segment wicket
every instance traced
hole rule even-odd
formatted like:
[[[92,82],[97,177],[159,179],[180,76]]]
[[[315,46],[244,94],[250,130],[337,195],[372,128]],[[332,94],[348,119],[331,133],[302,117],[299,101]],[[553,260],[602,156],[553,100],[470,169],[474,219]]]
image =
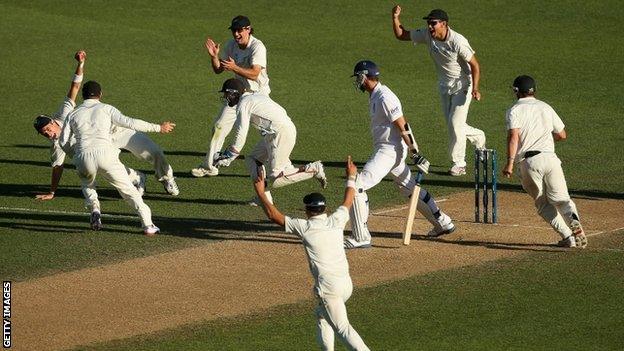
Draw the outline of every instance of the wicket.
[[[481,222],[480,199],[481,201],[480,191],[483,190],[482,200],[483,206],[483,223],[497,223],[497,152],[493,149],[476,149],[475,154],[475,222]],[[489,222],[489,213],[488,208],[490,195],[491,197],[491,222]],[[481,178],[481,167],[483,170],[482,180]],[[490,166],[490,174],[488,174],[488,166]]]

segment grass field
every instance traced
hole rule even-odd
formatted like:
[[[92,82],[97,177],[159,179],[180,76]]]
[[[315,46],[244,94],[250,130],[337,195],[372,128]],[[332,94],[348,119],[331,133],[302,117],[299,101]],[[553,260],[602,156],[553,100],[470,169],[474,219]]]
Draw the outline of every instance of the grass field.
[[[229,74],[213,75],[203,43],[207,35],[222,43],[231,36],[227,28],[232,17],[241,13],[251,17],[257,36],[266,44],[273,99],[285,107],[298,128],[298,142],[291,157],[296,164],[323,159],[331,183],[324,193],[334,205],[342,199],[343,161],[350,153],[361,167],[371,152],[366,95],[355,91],[350,77],[354,63],[361,59],[372,59],[381,66],[382,80],[399,96],[424,155],[432,162],[432,171],[423,184],[437,197],[472,188],[471,175],[456,179],[444,175],[448,167],[446,129],[439,108],[433,64],[423,48],[393,39],[390,15],[393,1],[245,1],[229,4],[210,1],[86,1],[79,3],[1,0],[0,5],[1,58],[0,73],[0,114],[3,118],[0,164],[0,277],[18,281],[209,243],[221,232],[266,230],[259,209],[244,205],[253,193],[242,161],[237,161],[217,178],[194,179],[188,172],[200,162],[206,150],[212,120],[221,105],[216,92]],[[620,199],[624,198],[624,176],[620,148],[624,143],[623,110],[618,93],[624,77],[624,59],[621,55],[624,10],[619,2],[529,1],[518,4],[501,1],[485,1],[467,5],[460,1],[403,4],[402,22],[409,27],[423,25],[421,18],[432,8],[442,6],[451,16],[451,26],[469,39],[481,63],[483,101],[472,104],[468,122],[486,132],[489,146],[505,153],[504,111],[514,102],[509,87],[518,74],[530,74],[537,79],[538,97],[550,103],[565,121],[569,140],[556,146],[572,194]],[[622,287],[621,252],[598,252],[562,256],[545,254],[453,272],[447,272],[356,292],[349,314],[377,349],[482,349],[614,349],[623,342],[621,333],[610,337],[601,330],[617,329],[607,310],[623,312],[617,296]],[[64,97],[74,68],[73,53],[79,49],[87,50],[86,78],[101,82],[105,100],[127,115],[154,122],[170,119],[179,124],[174,134],[151,136],[163,147],[175,172],[182,195],[174,198],[165,194],[160,184],[151,176],[145,198],[163,232],[155,241],[139,235],[139,220],[104,180],[98,185],[104,212],[116,217],[104,217],[105,231],[90,233],[77,177],[71,168],[66,170],[56,199],[50,202],[35,202],[34,195],[48,190],[50,175],[47,142],[32,129],[32,120],[37,114],[54,112]],[[304,340],[301,349],[313,348],[310,305],[296,305],[243,321],[219,321],[180,332],[180,337],[157,338],[121,344],[121,349],[202,349],[228,342],[232,349],[287,349],[294,339]],[[286,212],[301,215],[300,196],[319,187],[313,181],[274,191],[275,200]],[[389,180],[368,192],[373,210],[403,202]],[[596,295],[585,302],[597,314],[586,320],[587,310],[573,312],[560,296],[571,293],[570,301],[580,298],[572,286],[591,287]],[[587,327],[567,344],[561,330],[573,320]],[[470,291],[451,303],[429,291]],[[153,174],[149,166],[124,153],[121,159],[130,166]],[[538,306],[548,318],[532,319],[526,306]],[[501,181],[501,189],[519,190],[517,178]],[[378,315],[386,305],[397,313],[382,320]],[[566,263],[587,268],[577,273],[565,272]],[[392,300],[393,295],[414,296],[404,311],[405,300]],[[383,335],[392,335],[401,329],[403,333],[394,345]],[[602,261],[606,268],[604,275],[591,274]],[[258,138],[251,132],[244,154]],[[434,321],[424,318],[439,310]]]

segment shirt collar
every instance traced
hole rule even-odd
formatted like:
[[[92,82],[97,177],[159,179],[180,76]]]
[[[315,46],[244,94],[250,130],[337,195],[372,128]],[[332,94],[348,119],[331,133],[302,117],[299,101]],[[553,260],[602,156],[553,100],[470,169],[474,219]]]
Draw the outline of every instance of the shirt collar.
[[[323,220],[327,218],[327,214],[325,213],[322,214],[310,217],[309,219],[312,220]]]

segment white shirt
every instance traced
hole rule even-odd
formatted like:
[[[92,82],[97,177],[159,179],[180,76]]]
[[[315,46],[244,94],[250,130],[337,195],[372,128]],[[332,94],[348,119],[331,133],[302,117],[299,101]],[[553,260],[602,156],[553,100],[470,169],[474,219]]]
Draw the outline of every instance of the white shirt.
[[[438,76],[439,89],[441,93],[453,94],[461,90],[467,90],[471,82],[471,70],[468,63],[472,58],[475,53],[466,38],[449,27],[448,32],[447,39],[443,41],[433,39],[427,28],[416,29],[410,31],[411,40],[416,44],[426,44],[429,48],[429,52],[435,64]]]
[[[267,55],[266,48],[262,42],[250,34],[249,43],[245,49],[240,49],[238,45],[234,39],[231,39],[226,43],[224,55],[223,59],[230,57],[235,61],[237,65],[243,68],[250,68],[254,65],[259,65],[262,69],[256,80],[250,80],[236,74],[235,77],[245,83],[247,90],[260,93],[266,95],[270,95],[269,80],[267,70]]]
[[[521,161],[526,151],[538,151],[548,153],[555,153],[554,139],[552,133],[557,133],[562,131],[565,127],[564,123],[550,105],[533,97],[518,98],[518,101],[506,112],[506,124],[507,130],[512,129],[520,129],[518,152],[517,150],[516,162]]]
[[[79,106],[72,111],[67,118],[62,130],[59,144],[64,147],[72,137],[76,137],[75,154],[102,148],[114,148],[111,139],[111,132],[115,126],[119,126],[135,130],[146,132],[160,132],[160,125],[150,123],[137,119],[133,119],[123,115],[119,110],[112,106],[101,102],[97,99],[87,99]]]
[[[375,146],[391,145],[398,146],[403,142],[399,129],[392,123],[403,115],[402,106],[398,98],[387,86],[383,85],[379,82],[370,94],[369,103],[369,112],[371,121],[370,126],[371,133],[373,138],[373,142]]]
[[[73,147],[75,144],[75,139],[70,140],[65,147],[65,149],[61,148],[58,138],[51,141],[50,153],[51,163],[51,167],[59,166],[63,166],[66,153],[71,155],[73,152]],[[56,112],[52,115],[52,119],[62,128],[66,119],[70,112],[74,111],[75,105],[73,100],[66,96]]]
[[[343,244],[344,237],[343,230],[349,218],[348,209],[341,205],[336,211],[329,216],[325,214],[312,217],[307,220],[285,217],[285,231],[299,236],[302,240],[307,256],[311,273],[315,281],[315,289],[322,293],[340,293],[346,282],[350,284],[349,267]]]
[[[261,132],[262,135],[273,134],[279,133],[282,126],[289,124],[293,124],[285,109],[275,102],[268,96],[260,94],[250,94],[246,93],[241,97],[237,107],[237,116],[235,124],[233,128],[236,132],[233,147],[240,152],[245,144],[250,124]]]

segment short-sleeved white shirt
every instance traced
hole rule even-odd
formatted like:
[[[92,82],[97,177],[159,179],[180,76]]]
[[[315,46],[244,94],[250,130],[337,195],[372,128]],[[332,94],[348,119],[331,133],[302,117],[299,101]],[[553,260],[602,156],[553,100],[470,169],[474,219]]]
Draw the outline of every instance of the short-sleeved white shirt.
[[[512,129],[520,129],[519,141],[519,145],[516,157],[516,162],[520,162],[525,152],[530,151],[538,151],[548,153],[555,153],[555,147],[552,133],[559,133],[566,127],[561,119],[550,105],[533,97],[525,97],[518,100],[506,113],[506,124],[507,130]]]
[[[65,157],[67,152],[71,156],[73,147],[75,143],[75,139],[71,140],[70,141],[65,148],[65,150],[62,149],[57,139],[51,141],[50,155],[52,167],[59,166],[64,164]],[[75,107],[75,103],[73,100],[66,96],[56,112],[52,115],[52,119],[62,128],[65,121],[69,113],[73,111]]]
[[[396,146],[400,145],[403,141],[399,130],[394,126],[393,122],[403,116],[402,106],[397,96],[386,86],[378,83],[371,93],[369,100],[370,128],[374,145],[377,146],[381,144],[390,144]]]
[[[433,39],[427,28],[423,28],[410,30],[410,36],[414,44],[427,44],[429,49],[429,53],[435,64],[438,76],[438,80],[441,92],[453,94],[458,91],[467,89],[471,82],[471,70],[468,63],[476,52],[471,47],[467,39],[462,35],[454,31],[449,26],[447,39],[444,41],[440,41]]]
[[[293,124],[285,109],[274,101],[268,96],[261,94],[247,94],[242,96],[237,106],[237,116],[235,124],[233,128],[236,132],[235,140],[232,146],[239,151],[244,147],[250,125],[259,130],[263,135],[279,133],[283,126],[287,124]]]
[[[299,219],[285,216],[285,232],[298,235],[302,240],[308,259],[310,271],[315,281],[315,287],[321,294],[340,294],[345,287],[345,282],[350,283],[349,267],[343,243],[344,239],[343,230],[349,218],[348,209],[341,205],[336,211],[329,216],[324,214],[307,219]]]
[[[256,80],[250,80],[239,75],[235,75],[237,79],[241,80],[249,91],[258,92],[265,95],[270,95],[269,80],[267,70],[267,55],[266,48],[263,43],[252,35],[250,35],[249,43],[245,49],[240,49],[238,45],[234,39],[230,39],[226,44],[223,59],[230,57],[235,61],[237,65],[243,68],[250,68],[254,65],[258,65],[262,67],[261,71]]]

